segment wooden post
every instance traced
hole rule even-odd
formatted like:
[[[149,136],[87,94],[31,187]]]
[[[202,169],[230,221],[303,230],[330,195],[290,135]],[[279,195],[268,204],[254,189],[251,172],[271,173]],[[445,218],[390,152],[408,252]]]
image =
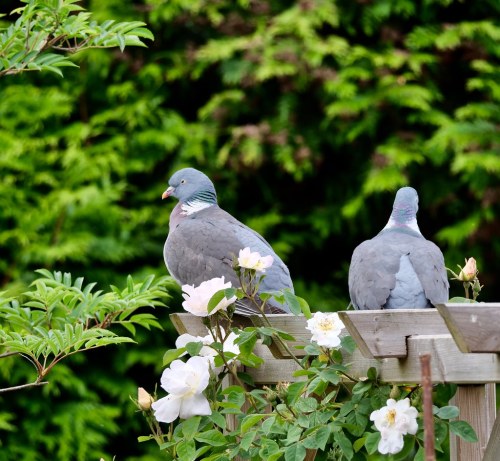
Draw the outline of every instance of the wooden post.
[[[478,442],[474,443],[464,441],[458,437],[450,435],[450,460],[478,461],[482,461],[495,419],[496,412],[495,383],[490,383],[483,385],[459,385],[456,393],[451,403],[460,409],[459,419],[466,421],[474,428],[478,437]],[[500,453],[496,452],[494,460],[500,459]]]

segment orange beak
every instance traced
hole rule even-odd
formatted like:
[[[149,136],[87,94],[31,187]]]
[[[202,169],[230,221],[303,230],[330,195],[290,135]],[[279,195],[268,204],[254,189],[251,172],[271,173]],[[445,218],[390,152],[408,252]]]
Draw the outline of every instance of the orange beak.
[[[167,190],[165,190],[161,197],[163,199],[167,198],[173,193],[174,189],[173,187],[168,187]]]

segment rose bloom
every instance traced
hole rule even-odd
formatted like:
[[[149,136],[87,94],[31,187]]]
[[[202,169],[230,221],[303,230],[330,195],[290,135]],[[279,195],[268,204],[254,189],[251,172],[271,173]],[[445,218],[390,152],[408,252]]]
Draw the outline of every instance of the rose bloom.
[[[239,251],[238,263],[241,268],[244,268],[254,270],[258,272],[263,272],[272,265],[274,260],[271,255],[266,256],[262,256],[257,252],[252,252],[249,247],[244,248]]]
[[[194,285],[183,285],[182,287],[184,300],[182,305],[185,310],[196,316],[205,317],[209,315],[208,310],[208,305],[210,300],[215,293],[226,288],[231,288],[231,282],[224,283],[224,276],[218,278],[214,278],[210,280],[202,282],[198,287],[194,287]],[[234,296],[229,299],[223,298],[210,313],[210,315],[220,310],[226,310],[228,306],[235,302],[237,298]]]
[[[198,415],[210,415],[211,411],[210,404],[202,392],[205,390],[209,382],[209,367],[208,362],[204,357],[192,357],[186,362],[179,360],[175,360],[171,363],[170,368],[165,369],[161,378],[161,387],[170,394],[152,403],[151,407],[154,411],[155,418],[160,422],[171,423],[178,417],[185,419]]]
[[[340,319],[337,313],[327,313],[317,312],[313,314],[312,318],[308,319],[306,329],[310,330],[312,334],[311,341],[315,341],[320,346],[331,348],[336,347],[340,345],[340,340],[339,336],[341,331],[345,327],[343,323]]]
[[[458,277],[459,280],[464,282],[471,281],[475,278],[477,271],[477,267],[476,260],[472,257],[467,260],[465,265],[461,270]]]
[[[381,433],[381,439],[378,445],[378,451],[382,454],[395,454],[402,450],[404,443],[403,436],[407,434],[416,434],[418,429],[417,418],[418,413],[416,409],[410,405],[409,398],[398,401],[391,399],[387,399],[387,405],[378,410],[373,411],[370,416],[370,420],[374,422],[375,426]]]

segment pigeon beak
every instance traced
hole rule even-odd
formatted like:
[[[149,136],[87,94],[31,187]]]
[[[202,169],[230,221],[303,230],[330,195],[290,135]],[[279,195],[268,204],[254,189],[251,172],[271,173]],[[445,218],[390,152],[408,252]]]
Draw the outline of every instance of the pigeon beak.
[[[175,190],[172,186],[168,187],[166,191],[162,194],[162,199],[168,198],[174,191]]]

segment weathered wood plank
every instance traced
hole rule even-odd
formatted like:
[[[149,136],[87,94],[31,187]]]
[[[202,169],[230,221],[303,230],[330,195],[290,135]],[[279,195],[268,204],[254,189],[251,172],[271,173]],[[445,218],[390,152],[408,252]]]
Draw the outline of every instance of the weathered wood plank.
[[[391,357],[402,358],[407,355],[407,337],[414,335],[437,335],[449,333],[444,320],[435,309],[400,309],[394,310],[348,311],[340,311],[339,315],[364,356],[370,358],[386,358]]]
[[[482,461],[497,461],[499,456],[500,450],[500,408],[497,413],[495,421],[490,435],[488,444],[485,451],[484,457]]]
[[[450,459],[461,461],[482,461],[495,420],[496,406],[495,384],[486,384],[484,385],[462,385],[458,386],[457,392],[450,403],[457,406],[460,410],[459,419],[466,421],[474,428],[478,437],[478,442],[474,443],[464,441],[456,436],[450,435]],[[498,460],[500,456],[497,451],[492,459]]]
[[[474,303],[470,304],[454,303],[445,303],[436,306],[438,311],[443,318],[459,349],[463,352],[491,352],[500,353],[500,303]]]

